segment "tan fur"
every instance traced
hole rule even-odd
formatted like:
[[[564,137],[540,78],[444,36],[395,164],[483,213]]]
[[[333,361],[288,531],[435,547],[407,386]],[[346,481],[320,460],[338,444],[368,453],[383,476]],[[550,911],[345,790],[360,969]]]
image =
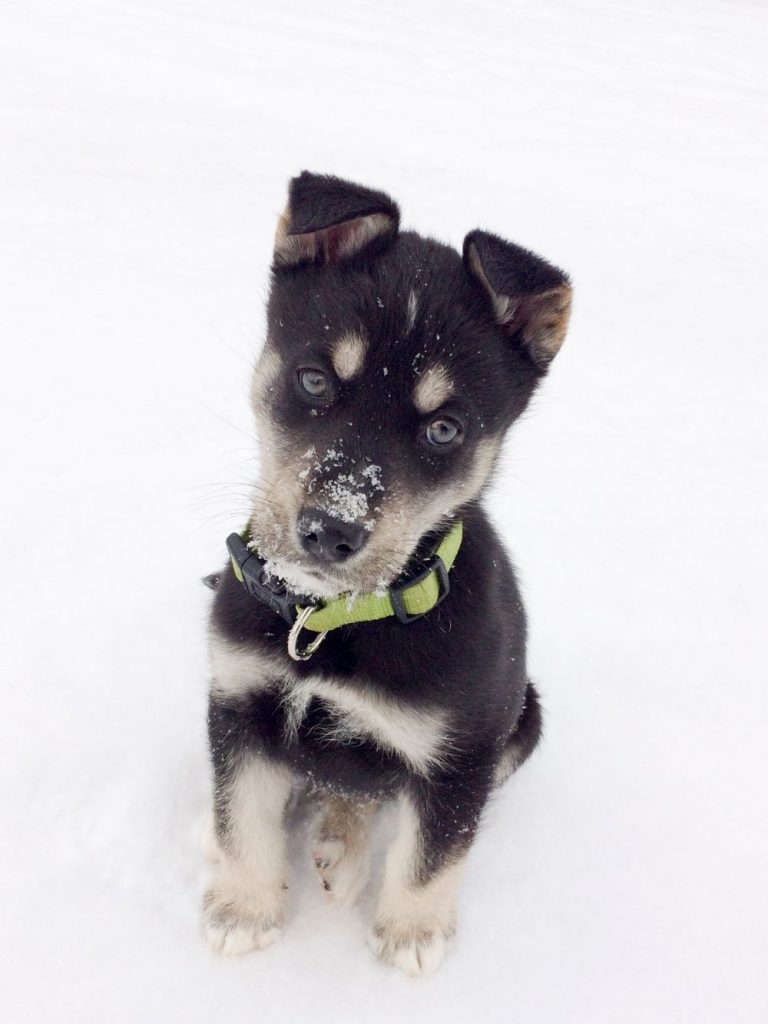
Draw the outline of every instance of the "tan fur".
[[[429,367],[419,376],[413,392],[413,401],[418,411],[424,414],[430,413],[436,410],[450,398],[454,390],[453,384],[445,368],[438,365]]]
[[[256,366],[252,384],[252,396],[262,401],[276,381],[282,368],[282,358],[272,342],[268,340],[262,350]]]
[[[279,353],[269,338],[263,347],[256,365],[251,382],[251,404],[259,432],[268,433],[269,423],[266,413],[266,404],[282,369],[282,360]]]
[[[220,855],[214,880],[204,896],[204,924],[209,943],[216,951],[230,955],[238,955],[270,945],[279,935],[283,920],[284,893],[287,870],[282,814],[291,789],[291,776],[286,768],[252,754],[240,764],[226,795],[227,806],[223,826],[216,835]]]
[[[418,883],[421,856],[419,819],[408,799],[401,799],[399,832],[387,855],[384,880],[377,906],[376,918],[371,937],[371,944],[379,957],[412,975],[432,973],[442,962],[447,942],[454,933],[456,924],[455,899],[464,864],[464,857],[450,862],[425,884]]]
[[[516,304],[515,300],[508,296],[496,293],[486,275],[475,244],[471,244],[468,252],[470,268],[486,290],[493,302],[496,319],[499,324],[506,325],[511,324]]]
[[[547,365],[555,356],[564,342],[570,318],[572,298],[572,288],[568,285],[563,285],[538,295],[527,297],[520,302],[519,317],[527,323],[523,333],[524,339],[535,360],[541,365]]]
[[[371,687],[360,686],[360,679],[355,686],[348,686],[341,680],[315,676],[288,679],[285,685],[285,702],[293,732],[297,731],[312,697],[320,697],[331,710],[335,723],[326,730],[325,737],[328,742],[349,743],[362,736],[385,750],[399,755],[419,774],[428,775],[433,768],[445,762],[450,756],[449,723],[444,713],[436,709],[420,708],[393,699]]]
[[[499,324],[513,330],[524,324],[523,339],[535,361],[542,366],[548,365],[560,349],[565,338],[570,317],[572,297],[572,287],[567,284],[533,295],[515,297],[497,293],[490,283],[483,269],[476,247],[471,245],[469,251],[469,262],[473,272],[486,289],[493,302],[496,318]]]
[[[331,353],[331,359],[335,372],[342,381],[350,380],[359,374],[363,368],[367,346],[366,340],[359,334],[348,332],[339,337],[334,344]]]
[[[333,259],[342,259],[353,255],[361,250],[377,237],[392,230],[392,218],[385,213],[374,213],[317,231],[303,234],[289,234],[291,211],[287,210],[279,217],[275,236],[274,261],[277,266],[292,266],[304,261],[312,262],[318,259],[329,262]]]
[[[356,901],[367,881],[369,869],[369,846],[371,821],[378,805],[373,801],[355,801],[336,795],[329,794],[323,797],[320,811],[315,820],[312,830],[312,855],[314,864],[324,891],[330,901],[350,906]]]
[[[216,696],[239,697],[258,691],[274,683],[284,675],[280,661],[250,646],[240,646],[222,637],[212,630],[209,635],[209,657],[212,674],[211,689]]]

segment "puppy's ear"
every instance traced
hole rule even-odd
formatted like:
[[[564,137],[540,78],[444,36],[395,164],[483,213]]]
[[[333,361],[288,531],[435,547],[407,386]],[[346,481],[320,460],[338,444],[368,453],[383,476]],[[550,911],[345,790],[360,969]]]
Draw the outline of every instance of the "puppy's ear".
[[[335,263],[355,255],[373,244],[389,241],[396,235],[399,224],[399,208],[387,195],[331,176],[315,175],[305,171],[290,182],[288,207],[279,220],[275,238],[274,267],[294,266],[303,263]]]
[[[529,251],[486,232],[476,230],[466,236],[464,244],[464,261],[466,269],[482,286],[489,295],[498,324],[520,339],[536,366],[544,373],[565,339],[570,313],[572,288],[565,273]]]

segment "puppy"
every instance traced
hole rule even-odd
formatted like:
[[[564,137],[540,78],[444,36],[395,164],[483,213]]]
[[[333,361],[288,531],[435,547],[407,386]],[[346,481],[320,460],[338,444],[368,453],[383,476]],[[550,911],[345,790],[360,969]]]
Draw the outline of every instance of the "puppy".
[[[399,801],[399,832],[388,854],[370,939],[377,956],[415,975],[437,968],[455,928],[455,898],[466,856],[491,790],[525,761],[539,740],[541,711],[526,671],[526,620],[513,569],[480,500],[507,431],[524,409],[564,339],[572,298],[567,275],[528,251],[478,229],[465,237],[463,253],[412,232],[399,232],[399,208],[387,195],[332,177],[303,173],[290,184],[288,208],[277,224],[266,342],[253,379],[252,400],[261,443],[261,474],[248,527],[229,539],[230,563],[217,582],[210,625],[211,681],[208,724],[213,772],[216,875],[204,899],[204,923],[211,946],[230,955],[264,948],[276,939],[283,925],[286,888],[284,809],[297,779],[307,780],[319,795],[319,813],[313,827],[312,860],[330,899],[352,903],[366,883],[368,835],[377,804],[390,798]]]

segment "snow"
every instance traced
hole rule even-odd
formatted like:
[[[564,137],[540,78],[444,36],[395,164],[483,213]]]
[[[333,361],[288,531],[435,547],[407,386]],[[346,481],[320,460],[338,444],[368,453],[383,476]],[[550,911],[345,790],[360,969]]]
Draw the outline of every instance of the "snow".
[[[765,104],[766,6],[747,2],[552,3],[352,3],[140,0],[9,1],[0,13],[2,403],[2,716],[3,1018],[9,1021],[324,1021],[753,1022],[767,1019],[766,610]],[[405,223],[457,244],[478,225],[536,249],[572,271],[577,291],[572,331],[531,414],[516,428],[490,505],[517,558],[531,618],[531,667],[545,697],[546,743],[492,804],[460,897],[460,932],[439,976],[419,984],[378,966],[363,942],[389,817],[381,821],[374,880],[357,911],[328,909],[312,872],[302,821],[295,822],[290,923],[279,945],[243,960],[220,960],[203,945],[197,913],[207,871],[197,846],[207,803],[204,625],[210,594],[198,579],[223,563],[225,534],[244,523],[255,467],[247,375],[261,337],[271,239],[289,176],[304,167],[337,173],[387,190],[401,202]]]

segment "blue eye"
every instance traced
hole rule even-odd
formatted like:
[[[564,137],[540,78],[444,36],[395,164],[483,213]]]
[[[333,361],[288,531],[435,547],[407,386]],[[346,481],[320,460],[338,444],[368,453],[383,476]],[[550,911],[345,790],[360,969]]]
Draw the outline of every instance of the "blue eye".
[[[306,368],[298,371],[298,377],[299,385],[304,392],[311,397],[316,398],[320,398],[325,397],[329,390],[327,377],[325,373],[318,370]]]
[[[426,437],[430,444],[437,446],[443,446],[451,444],[457,440],[461,435],[461,426],[454,420],[446,417],[442,417],[431,422],[426,429]]]

